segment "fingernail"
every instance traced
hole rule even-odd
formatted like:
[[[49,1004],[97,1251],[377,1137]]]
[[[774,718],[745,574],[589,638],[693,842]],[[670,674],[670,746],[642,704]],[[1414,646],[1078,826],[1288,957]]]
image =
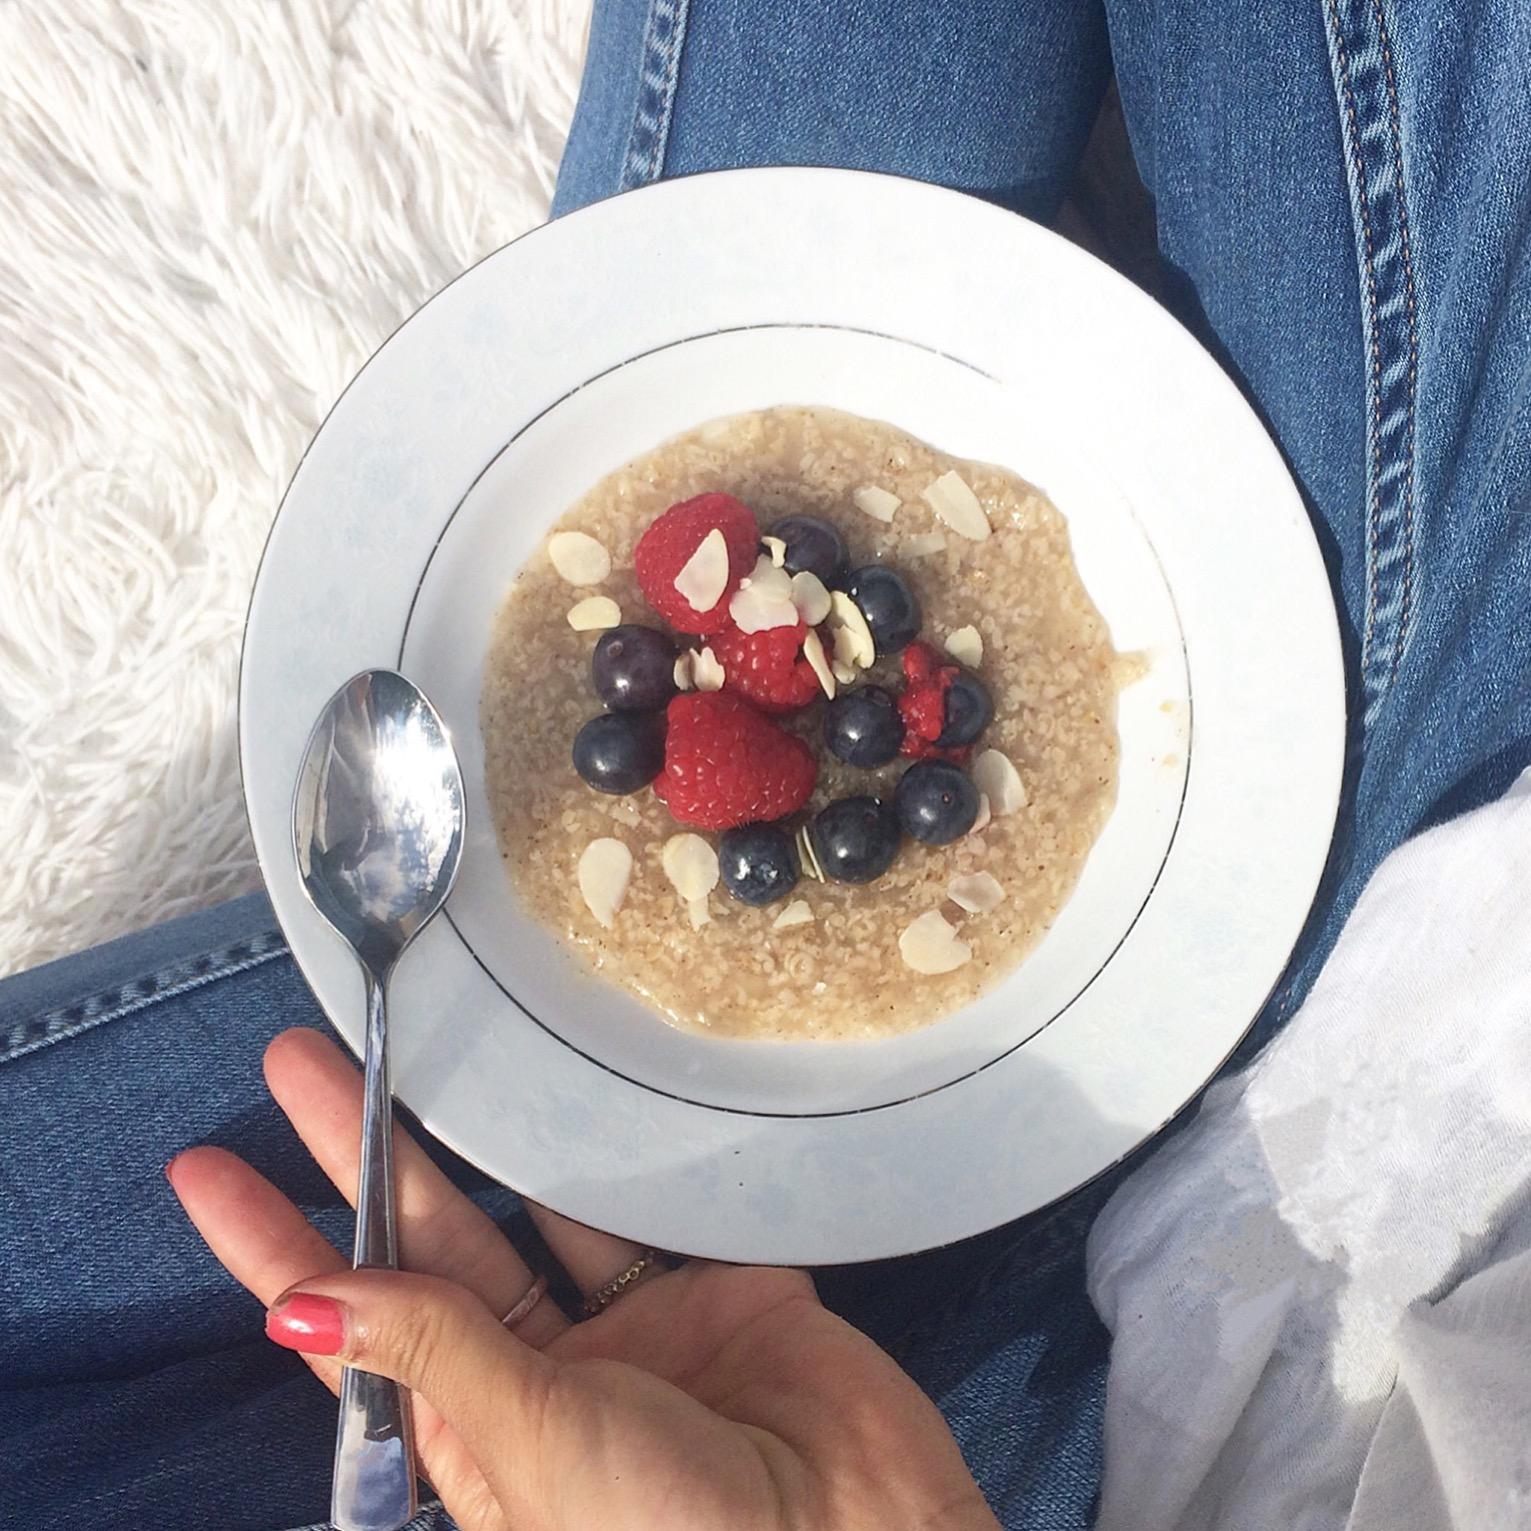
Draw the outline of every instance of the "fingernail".
[[[341,1350],[344,1340],[343,1310],[338,1302],[330,1298],[313,1294],[297,1293],[285,1299],[266,1313],[266,1336],[278,1345],[312,1355],[335,1355]]]

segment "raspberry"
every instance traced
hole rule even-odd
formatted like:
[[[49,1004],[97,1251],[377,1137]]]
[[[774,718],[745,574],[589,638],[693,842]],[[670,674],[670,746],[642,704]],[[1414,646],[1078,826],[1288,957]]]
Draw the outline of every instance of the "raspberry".
[[[664,769],[653,783],[656,794],[679,822],[707,829],[723,829],[782,818],[801,808],[814,788],[818,767],[812,751],[802,740],[775,725],[736,695],[722,691],[681,694],[669,703]]]
[[[946,693],[960,672],[957,666],[940,664],[934,651],[922,642],[914,642],[904,650],[902,661],[907,683],[897,702],[906,727],[901,753],[915,759],[932,758],[959,764],[965,763],[971,754],[971,746],[940,746],[935,742],[946,727]]]
[[[640,588],[651,606],[677,631],[699,635],[714,634],[729,625],[728,601],[755,565],[759,543],[758,526],[750,509],[729,495],[709,492],[672,506],[652,522],[635,546],[634,565]],[[728,580],[720,600],[708,611],[698,612],[675,587],[674,580],[713,529],[721,530],[728,550]]]
[[[801,648],[808,631],[806,622],[747,634],[732,627],[713,638],[712,646],[725,671],[724,689],[737,693],[766,713],[781,714],[797,710],[823,695],[820,683]]]

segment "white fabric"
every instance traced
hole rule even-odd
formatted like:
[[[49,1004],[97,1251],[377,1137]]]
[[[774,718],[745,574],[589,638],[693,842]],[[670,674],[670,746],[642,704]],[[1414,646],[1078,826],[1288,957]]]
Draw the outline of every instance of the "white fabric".
[[[589,0],[31,0],[0,7],[0,839],[0,973],[29,965],[254,885],[233,740],[234,687],[243,616],[261,544],[283,488],[318,421],[347,380],[403,317],[464,267],[542,219],[575,92]]]
[[[1416,839],[1390,857],[1372,880],[1310,998],[1249,1071],[1210,1090],[1196,1122],[1127,1181],[1096,1224],[1089,1251],[1092,1296],[1114,1337],[1106,1409],[1106,1472],[1099,1531],[1436,1531],[1531,1527],[1531,897],[1531,773],[1501,801]]]

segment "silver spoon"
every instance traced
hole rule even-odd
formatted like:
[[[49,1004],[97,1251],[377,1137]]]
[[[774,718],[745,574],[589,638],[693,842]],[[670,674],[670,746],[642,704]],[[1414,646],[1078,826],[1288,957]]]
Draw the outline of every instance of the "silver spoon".
[[[354,1257],[355,1267],[397,1267],[392,1154],[392,1118],[385,995],[389,974],[407,946],[443,905],[456,877],[464,839],[464,793],[460,767],[442,721],[420,690],[398,673],[376,669],[353,677],[327,704],[310,737],[294,800],[293,844],[306,893],[319,912],[354,949],[364,972],[367,1004],[363,1133]],[[347,1367],[342,1377],[332,1495],[332,1520],[339,1531],[398,1531],[416,1512],[416,1480],[412,1423],[407,1394],[394,1381]]]

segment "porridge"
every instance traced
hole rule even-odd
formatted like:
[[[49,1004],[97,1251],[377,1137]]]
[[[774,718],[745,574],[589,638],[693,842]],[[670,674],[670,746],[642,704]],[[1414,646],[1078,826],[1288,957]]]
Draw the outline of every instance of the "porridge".
[[[605,975],[635,992],[672,1023],[718,1036],[787,1039],[875,1037],[917,1027],[959,1007],[1022,960],[1066,902],[1116,797],[1119,659],[1074,567],[1065,520],[1041,493],[1007,470],[951,459],[890,426],[825,409],[781,407],[717,421],[663,444],[605,478],[568,512],[513,584],[496,624],[482,701],[487,783],[503,857],[521,900]]]

